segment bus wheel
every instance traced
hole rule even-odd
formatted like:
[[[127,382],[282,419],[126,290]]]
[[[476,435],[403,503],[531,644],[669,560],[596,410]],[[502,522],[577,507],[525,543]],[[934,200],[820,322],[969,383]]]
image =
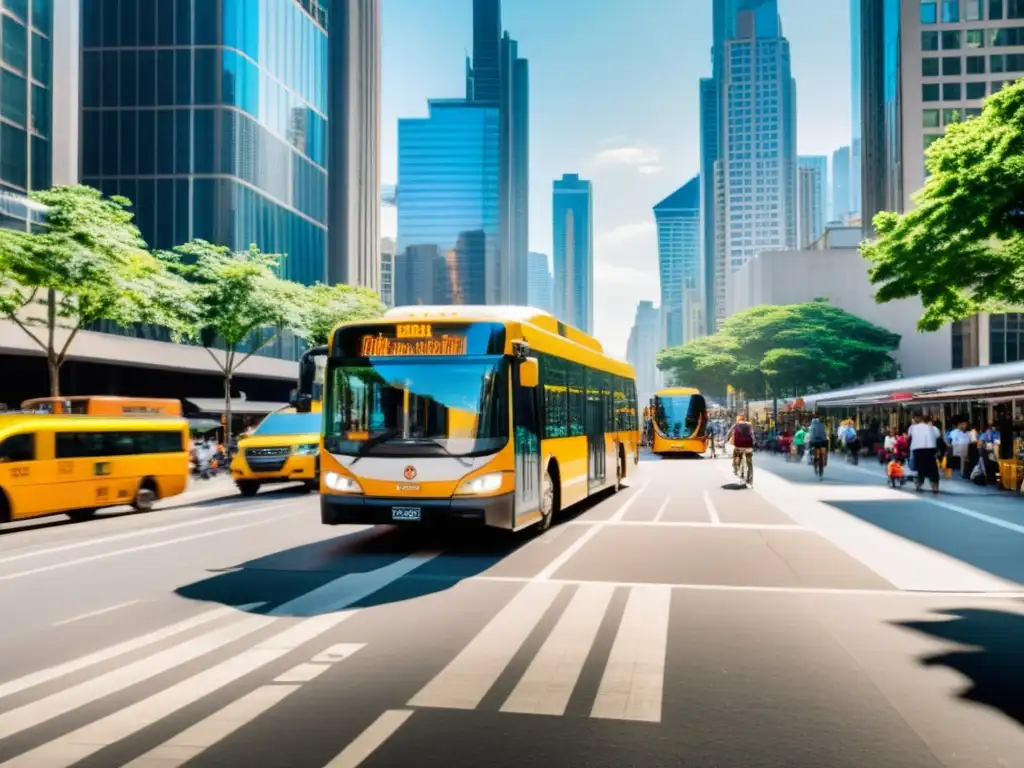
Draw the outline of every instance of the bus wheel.
[[[144,512],[151,511],[157,498],[157,494],[154,482],[150,479],[146,479],[140,485],[132,504],[133,508],[138,512]]]
[[[65,512],[72,522],[78,523],[87,521],[93,518],[96,513],[96,509],[76,509]]]
[[[11,522],[12,518],[10,506],[6,496],[2,490],[0,490],[0,524]]]
[[[542,479],[541,497],[540,504],[541,518],[537,526],[538,532],[543,532],[548,530],[552,523],[555,511],[555,487],[553,479],[551,475],[550,469],[546,469]]]
[[[237,486],[240,493],[243,497],[252,497],[257,494],[260,486],[260,482],[250,481],[238,481]]]

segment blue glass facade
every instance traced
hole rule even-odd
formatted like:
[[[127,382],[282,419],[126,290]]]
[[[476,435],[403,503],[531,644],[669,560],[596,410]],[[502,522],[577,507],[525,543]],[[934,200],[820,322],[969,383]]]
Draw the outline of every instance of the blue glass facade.
[[[704,78],[700,80],[701,164],[700,169],[701,191],[702,265],[701,290],[705,321],[709,328],[717,315],[715,278],[716,270],[716,244],[715,199],[715,163],[718,158],[720,110],[718,85],[715,78]]]
[[[139,227],[151,247],[165,249],[197,237],[238,250],[255,243],[264,251],[285,254],[282,276],[304,283],[326,280],[326,189],[327,37],[323,5],[308,0],[83,0],[82,111],[82,183],[132,199]]]
[[[489,273],[498,263],[500,229],[500,107],[455,100],[432,100],[427,118],[400,119],[398,129],[398,238],[394,268],[395,304],[487,304],[488,285],[495,277]]]
[[[563,322],[589,334],[593,334],[593,206],[591,181],[580,179],[577,174],[564,174],[560,180],[555,180],[553,186],[553,270],[555,315]]]
[[[862,66],[861,33],[862,0],[850,0],[851,60],[851,138],[850,183],[851,211],[858,215],[862,207],[861,198],[862,156],[861,97]]]
[[[700,261],[702,233],[700,216],[701,194],[701,177],[695,176],[653,208],[657,227],[661,307],[664,317],[667,347],[682,345],[686,339],[698,335],[686,327],[685,296],[687,290],[696,290],[700,284],[702,267]]]
[[[3,0],[0,21],[0,140],[0,190],[10,193],[21,194],[51,186],[52,164],[51,136],[52,92],[52,35],[53,31],[52,0]],[[5,209],[0,226],[21,228],[28,225],[33,217],[12,215]]]

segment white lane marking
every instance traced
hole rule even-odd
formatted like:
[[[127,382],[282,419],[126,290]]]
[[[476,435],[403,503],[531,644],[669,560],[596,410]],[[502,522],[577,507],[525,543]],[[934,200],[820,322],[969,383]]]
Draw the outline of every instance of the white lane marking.
[[[592,584],[579,587],[565,611],[514,690],[502,706],[500,711],[529,714],[563,715],[616,588],[609,585]]]
[[[330,668],[330,664],[320,664],[304,662],[283,673],[274,679],[274,683],[301,684],[311,681]]]
[[[115,557],[131,554],[213,536],[234,533],[241,530],[280,521],[283,517],[275,517],[256,521],[228,528],[224,528],[172,539],[168,539],[137,546],[69,560],[62,561],[24,571],[0,575],[0,581],[8,581]],[[298,509],[288,513],[293,516],[305,510]]]
[[[654,587],[692,591],[750,592],[788,594],[807,594],[869,596],[888,596],[917,598],[926,597],[970,597],[1003,599],[1024,597],[1024,590],[1010,589],[1003,591],[984,590],[980,591],[958,590],[921,590],[879,589],[753,586],[689,583],[664,583],[571,579],[553,579],[543,582],[536,582],[533,577],[497,576],[481,575],[468,577],[463,581],[476,581],[531,584],[540,583],[561,585],[610,584],[616,587]]]
[[[105,608],[78,615],[71,618],[53,623],[52,627],[58,627],[79,621],[103,615],[124,608],[134,605],[140,602],[139,600],[132,600]]]
[[[652,522],[655,523],[660,523],[667,509],[670,502],[670,497],[666,497],[664,501],[658,510],[655,517]]]
[[[318,664],[332,664],[345,659],[365,646],[363,643],[340,643],[331,646],[313,658],[312,662]]]
[[[409,701],[408,707],[438,707],[452,709],[475,709],[513,658],[563,588],[546,582],[533,582],[522,589],[447,666]]]
[[[131,736],[280,658],[335,627],[350,616],[353,612],[341,612],[304,619],[251,648],[140,701],[1,764],[13,768],[45,765],[49,768],[67,768],[108,746]]]
[[[300,685],[266,685],[254,690],[168,741],[127,764],[124,768],[176,768],[183,765],[281,702],[292,693],[299,689]]]
[[[804,526],[793,524],[727,523],[719,523],[696,521],[673,522],[655,521],[623,521],[612,523],[601,521],[572,520],[561,524],[560,527],[581,526],[634,527],[649,527],[653,526],[664,527],[691,528],[719,528],[723,529],[799,531],[812,532]]]
[[[148,657],[4,713],[0,721],[0,738],[5,738],[56,718],[62,715],[194,660],[268,626],[276,619],[265,616],[249,616],[227,626],[184,642]]]
[[[265,603],[255,603],[236,607],[228,607],[212,610],[146,634],[59,665],[38,671],[0,685],[0,700],[27,689],[73,673],[108,660],[154,644],[168,638],[230,615],[253,610],[262,607]]]
[[[555,558],[532,579],[536,581],[547,581],[587,544],[593,538],[602,530],[604,526],[601,521],[590,527]]]
[[[312,616],[342,609],[364,598],[406,575],[439,555],[438,551],[421,551],[408,556],[383,568],[363,573],[349,573],[275,608],[268,614],[275,616]]]
[[[716,526],[721,526],[722,522],[712,500],[709,491],[704,491],[703,496],[706,507],[712,524]]]
[[[623,503],[613,515],[609,518],[608,522],[614,522],[621,521],[628,510],[650,485],[652,481],[649,479],[640,486],[632,496]]]
[[[1010,522],[1005,520],[968,509],[948,502],[938,500],[931,498],[924,497],[915,500],[922,500],[929,503],[974,519],[988,523],[995,526],[1021,534],[1024,534],[1024,526]]]
[[[661,718],[670,606],[672,591],[659,586],[635,587],[631,592],[605,670],[591,713],[592,718],[633,720],[659,723]]]
[[[158,533],[228,520],[260,513],[270,509],[281,508],[297,503],[296,499],[288,499],[281,502],[248,507],[239,511],[218,514],[162,526],[148,528],[55,546],[0,558],[0,565],[35,557],[118,541],[122,541]],[[180,508],[174,512],[181,512]]]
[[[356,768],[362,763],[405,723],[414,712],[408,710],[387,710],[341,752],[324,767],[327,768]]]

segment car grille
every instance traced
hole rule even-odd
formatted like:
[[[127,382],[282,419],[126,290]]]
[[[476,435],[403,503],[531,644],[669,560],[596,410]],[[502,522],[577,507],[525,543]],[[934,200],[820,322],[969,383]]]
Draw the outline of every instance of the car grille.
[[[263,447],[259,448],[246,448],[245,453],[245,459],[253,472],[276,472],[282,469],[291,451],[290,447]]]

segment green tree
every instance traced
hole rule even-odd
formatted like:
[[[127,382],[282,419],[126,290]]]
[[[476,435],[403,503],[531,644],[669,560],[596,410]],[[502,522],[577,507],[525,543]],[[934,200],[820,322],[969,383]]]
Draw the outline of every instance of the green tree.
[[[60,396],[60,371],[80,330],[106,319],[125,326],[137,323],[151,323],[166,327],[178,339],[188,330],[188,319],[192,309],[186,284],[149,253],[128,209],[132,203],[121,196],[106,198],[97,190],[82,186],[66,186],[33,193],[31,197],[47,209],[46,226],[33,234],[0,229],[0,314],[18,326],[44,353],[48,366],[51,396]]]
[[[1019,80],[988,99],[981,115],[948,127],[944,136],[930,145],[925,162],[930,177],[914,197],[915,207],[904,215],[883,211],[872,219],[877,238],[861,244],[861,253],[871,262],[870,279],[878,287],[876,298],[881,303],[919,295],[925,310],[917,326],[922,330],[936,330],[949,322],[969,317],[979,312],[997,311],[1024,306],[1024,80]]]
[[[231,443],[231,394],[233,377],[250,357],[266,347],[284,330],[299,331],[303,325],[304,286],[278,277],[279,257],[263,253],[253,244],[248,251],[236,253],[202,240],[195,240],[175,248],[172,254],[163,254],[163,258],[171,270],[181,275],[190,283],[196,310],[191,332],[204,346],[222,374],[226,421],[226,442]],[[247,342],[251,343],[247,352],[239,349]]]
[[[328,343],[331,332],[341,322],[373,319],[381,316],[386,310],[377,293],[367,288],[350,286],[341,284],[332,286],[318,283],[306,289],[302,336],[310,345],[323,345]]]

